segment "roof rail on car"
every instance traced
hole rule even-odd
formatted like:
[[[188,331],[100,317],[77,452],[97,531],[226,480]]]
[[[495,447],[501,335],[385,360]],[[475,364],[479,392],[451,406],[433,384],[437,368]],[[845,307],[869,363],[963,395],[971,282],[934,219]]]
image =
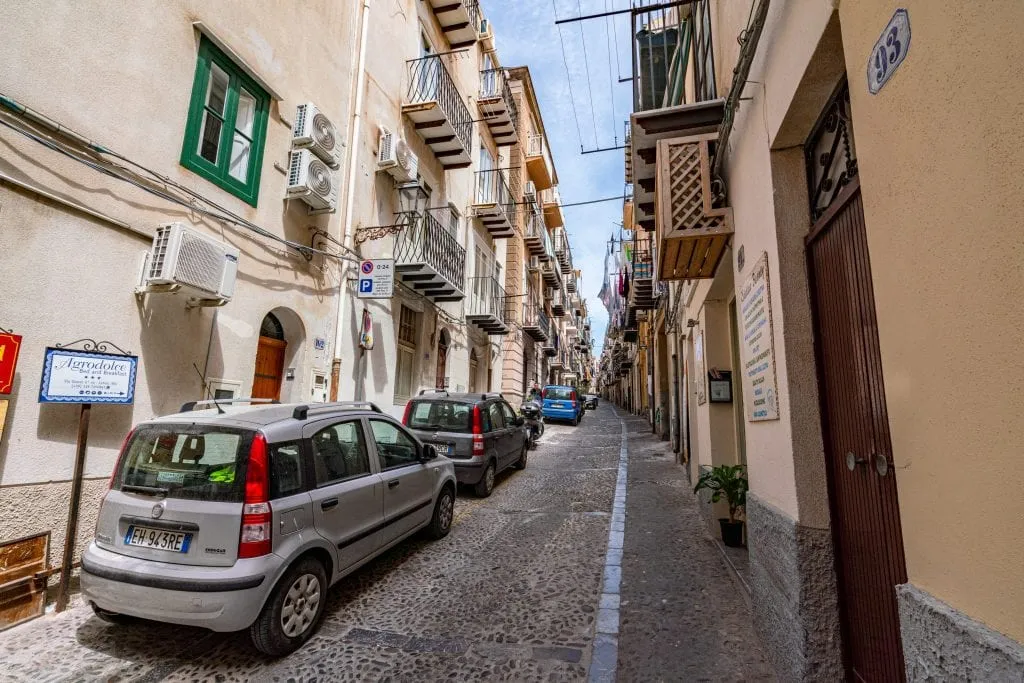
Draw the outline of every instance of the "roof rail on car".
[[[447,395],[449,394],[448,390],[444,389],[421,389],[418,395],[421,396],[428,393],[433,394],[442,394]]]
[[[298,405],[294,408],[292,416],[297,420],[306,420],[311,414],[315,414],[340,408],[359,408],[368,409],[378,413],[384,413],[375,403],[364,401],[340,401],[334,402]]]
[[[214,399],[198,401],[191,401],[183,404],[178,412],[190,412],[196,410],[198,406],[209,407],[219,407],[224,405],[241,404],[277,404],[281,403],[277,399],[259,398],[238,398],[236,399]]]

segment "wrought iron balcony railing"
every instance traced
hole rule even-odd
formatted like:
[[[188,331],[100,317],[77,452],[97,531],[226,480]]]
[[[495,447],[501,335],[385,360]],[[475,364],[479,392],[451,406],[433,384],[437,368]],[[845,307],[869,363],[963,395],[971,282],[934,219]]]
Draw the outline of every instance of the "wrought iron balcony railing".
[[[518,109],[509,86],[505,70],[501,68],[485,69],[480,72],[480,80],[481,84],[478,103],[487,124],[497,144],[514,144],[518,139],[517,127],[519,122]]]
[[[504,170],[500,169],[476,171],[476,192],[474,202],[474,213],[494,237],[508,237],[513,236],[517,220],[516,204],[508,184]]]
[[[464,271],[466,259],[466,251],[458,242],[455,235],[435,217],[435,212],[429,211],[422,214],[406,214],[412,218],[409,225],[402,230],[396,239],[395,252],[396,268],[404,278],[416,283],[416,287],[423,290],[430,297],[434,288],[423,274],[432,275],[458,291],[458,299],[462,298],[464,291]],[[424,288],[419,283],[428,283]]]
[[[417,59],[408,61],[409,87],[406,105],[414,105],[435,102],[443,114],[445,120],[464,150],[468,153],[472,146],[473,118],[456,86],[454,81],[443,63],[440,55],[430,55]],[[432,138],[424,138],[429,145]],[[439,157],[445,152],[438,152]]]
[[[542,156],[544,152],[544,139],[542,134],[532,134],[528,137],[527,150],[527,157]]]
[[[467,310],[466,319],[492,334],[504,334],[508,329],[509,313],[506,309],[508,300],[504,289],[495,277],[491,276],[469,277],[468,284],[469,304]]]

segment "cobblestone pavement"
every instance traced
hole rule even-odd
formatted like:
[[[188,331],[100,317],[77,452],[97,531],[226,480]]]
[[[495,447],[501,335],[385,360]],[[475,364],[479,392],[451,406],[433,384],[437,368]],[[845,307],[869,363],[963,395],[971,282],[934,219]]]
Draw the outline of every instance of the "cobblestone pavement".
[[[0,634],[0,681],[474,681],[586,681],[594,650],[597,623],[619,462],[621,427],[611,408],[603,404],[597,412],[588,413],[579,428],[550,424],[539,449],[531,452],[528,469],[503,475],[490,499],[477,499],[461,493],[451,534],[439,543],[415,538],[364,567],[332,589],[323,625],[305,647],[288,657],[274,661],[256,654],[244,634],[216,634],[197,629],[143,622],[127,627],[107,625],[78,600],[63,614],[46,616]],[[750,629],[746,608],[704,532],[681,469],[674,466],[662,443],[649,440],[645,423],[630,418],[629,478],[621,587],[618,681],[762,680],[770,676]]]

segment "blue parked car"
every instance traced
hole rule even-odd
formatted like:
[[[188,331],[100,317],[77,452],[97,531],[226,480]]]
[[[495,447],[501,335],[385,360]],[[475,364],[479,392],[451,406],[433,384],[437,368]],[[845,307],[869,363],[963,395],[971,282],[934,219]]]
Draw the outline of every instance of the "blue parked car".
[[[572,386],[550,385],[544,388],[542,392],[543,401],[542,414],[545,419],[553,419],[569,421],[575,426],[579,424],[584,408],[583,401]]]

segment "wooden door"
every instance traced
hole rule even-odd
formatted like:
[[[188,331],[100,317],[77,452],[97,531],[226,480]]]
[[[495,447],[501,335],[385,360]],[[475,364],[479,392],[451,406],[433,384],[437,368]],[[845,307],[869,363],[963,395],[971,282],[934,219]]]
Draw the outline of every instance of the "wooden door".
[[[287,342],[283,340],[260,335],[258,344],[252,392],[252,398],[265,398],[279,400],[283,375],[285,353]]]
[[[447,341],[443,339],[438,347],[435,381],[435,388],[439,389],[443,389],[447,388],[446,383],[446,373],[448,346]]]
[[[848,91],[842,86],[824,117],[817,137],[809,143],[808,163],[814,224],[806,240],[813,313],[825,453],[847,675],[851,681],[901,681],[905,678],[895,586],[907,581],[895,475],[883,380],[869,254],[849,109]]]

